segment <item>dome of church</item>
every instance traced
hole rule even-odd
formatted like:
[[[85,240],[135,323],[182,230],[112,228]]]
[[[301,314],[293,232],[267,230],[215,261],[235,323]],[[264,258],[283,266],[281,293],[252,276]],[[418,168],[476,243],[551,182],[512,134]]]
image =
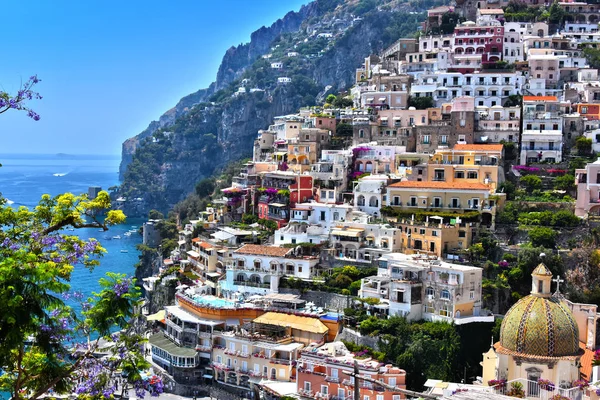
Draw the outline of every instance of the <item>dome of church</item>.
[[[573,356],[579,353],[579,336],[578,327],[571,312],[556,297],[552,297],[549,293],[549,281],[552,275],[542,263],[534,272],[534,288],[538,282],[545,279],[548,283],[548,289],[543,288],[541,283],[539,287],[543,289],[538,292],[535,288],[532,294],[519,300],[506,314],[501,326],[500,335],[500,345],[508,350],[527,355],[553,357]]]

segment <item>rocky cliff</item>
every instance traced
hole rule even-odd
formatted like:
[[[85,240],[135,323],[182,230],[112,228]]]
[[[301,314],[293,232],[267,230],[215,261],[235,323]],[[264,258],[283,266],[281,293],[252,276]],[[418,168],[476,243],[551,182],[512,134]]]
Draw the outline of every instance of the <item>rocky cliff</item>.
[[[263,27],[252,34],[251,42],[228,50],[219,69],[216,82],[209,87],[185,97],[177,105],[151,124],[146,130],[124,143],[121,170],[122,179],[121,194],[129,198],[140,197],[144,198],[145,210],[155,208],[166,211],[192,190],[197,182],[228,162],[251,155],[253,141],[259,129],[266,129],[275,116],[296,112],[299,107],[314,105],[316,96],[326,88],[345,89],[354,83],[354,70],[361,65],[365,57],[382,49],[401,37],[413,33],[424,15],[411,12],[431,5],[422,2],[397,4],[397,0],[364,1],[318,0],[304,7],[298,12],[291,12],[268,28]],[[291,83],[284,85],[278,83],[278,77],[291,77]],[[272,68],[272,62],[282,62],[283,68]],[[334,34],[332,38],[325,38],[318,35],[325,32]]]

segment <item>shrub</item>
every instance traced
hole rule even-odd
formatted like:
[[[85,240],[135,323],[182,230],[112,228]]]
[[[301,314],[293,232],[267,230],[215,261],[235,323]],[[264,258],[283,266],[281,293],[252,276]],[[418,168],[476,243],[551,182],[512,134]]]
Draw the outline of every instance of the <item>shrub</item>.
[[[529,237],[533,246],[535,247],[554,248],[556,243],[557,233],[556,231],[550,228],[546,227],[534,227],[529,232]]]
[[[535,189],[540,190],[542,186],[542,182],[541,178],[535,175],[527,175],[521,177],[520,180],[521,185],[525,186],[526,189],[528,193],[532,193]]]

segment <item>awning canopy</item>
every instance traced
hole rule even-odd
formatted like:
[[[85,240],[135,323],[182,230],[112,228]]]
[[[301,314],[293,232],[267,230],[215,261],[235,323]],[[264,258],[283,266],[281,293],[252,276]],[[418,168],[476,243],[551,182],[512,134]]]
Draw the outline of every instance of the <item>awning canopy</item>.
[[[187,251],[187,255],[193,258],[199,258],[199,253],[193,250],[189,250],[191,251]]]
[[[380,97],[379,100],[381,102],[385,102],[387,100],[386,97]]]
[[[315,318],[304,317],[273,312],[268,312],[253,320],[254,323],[258,323],[286,327],[303,331],[322,334],[326,333],[329,329],[319,320]]]
[[[146,316],[147,321],[160,321],[165,319],[165,310],[163,309],[153,314]]]
[[[333,230],[331,233],[334,235],[340,236],[353,237],[360,237],[363,232],[363,230]]]
[[[287,152],[275,152],[274,154],[277,156],[283,156],[287,155]]]

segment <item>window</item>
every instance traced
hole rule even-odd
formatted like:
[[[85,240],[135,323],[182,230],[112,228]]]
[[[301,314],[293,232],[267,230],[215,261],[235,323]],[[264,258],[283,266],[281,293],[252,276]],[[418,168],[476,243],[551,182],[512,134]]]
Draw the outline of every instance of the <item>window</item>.
[[[478,175],[476,171],[468,171],[467,174],[467,179],[477,179],[478,177]]]
[[[298,267],[298,273],[302,273],[303,268],[302,267],[300,264]]]
[[[433,297],[435,294],[435,290],[431,287],[427,287],[426,290],[426,295],[429,296]]]
[[[464,231],[460,231],[459,230],[458,235],[461,238],[465,238],[466,236],[466,232]]]
[[[400,400],[401,398],[401,396],[399,395],[393,395],[392,398],[392,400]]]
[[[260,372],[260,364],[254,364],[254,370],[255,374],[259,374]]]
[[[384,395],[377,395],[376,398],[376,400],[384,400]]]
[[[305,381],[304,384],[304,391],[309,392],[311,391],[311,382],[307,381]]]
[[[244,344],[242,344],[242,353],[244,354],[248,354],[248,346]]]
[[[235,351],[235,344],[234,342],[230,342],[229,345],[231,351]]]
[[[465,135],[459,135],[458,137],[458,141],[465,141],[465,137],[466,139]],[[463,121],[465,120],[461,120],[461,122]],[[464,126],[463,124],[462,126]]]
[[[464,177],[464,171],[455,171],[455,178],[458,179],[463,179]]]
[[[326,395],[328,394],[328,386],[326,385],[321,385],[321,394]]]
[[[423,138],[423,144],[429,144],[430,142],[430,136],[428,135],[424,135]]]
[[[326,215],[325,211],[321,211],[320,214],[320,221],[324,221],[325,219],[325,213]]]
[[[242,371],[248,371],[248,362],[246,361],[242,361],[242,368],[241,366]]]
[[[221,364],[222,362],[222,356],[218,355],[217,358],[217,363]]]
[[[450,300],[450,292],[447,290],[442,290],[440,296],[440,298],[446,300]]]
[[[441,135],[440,138],[440,144],[445,144],[443,145],[447,144],[448,140],[448,136],[446,135]]]
[[[394,377],[390,377],[388,380],[388,384],[392,386],[396,386],[396,378]]]
[[[363,400],[370,400],[370,396],[366,395],[364,395]]]
[[[338,378],[338,369],[332,368],[331,371],[331,376],[335,378]]]
[[[474,291],[470,291],[469,298],[471,300],[473,300],[475,297],[475,293]]]

